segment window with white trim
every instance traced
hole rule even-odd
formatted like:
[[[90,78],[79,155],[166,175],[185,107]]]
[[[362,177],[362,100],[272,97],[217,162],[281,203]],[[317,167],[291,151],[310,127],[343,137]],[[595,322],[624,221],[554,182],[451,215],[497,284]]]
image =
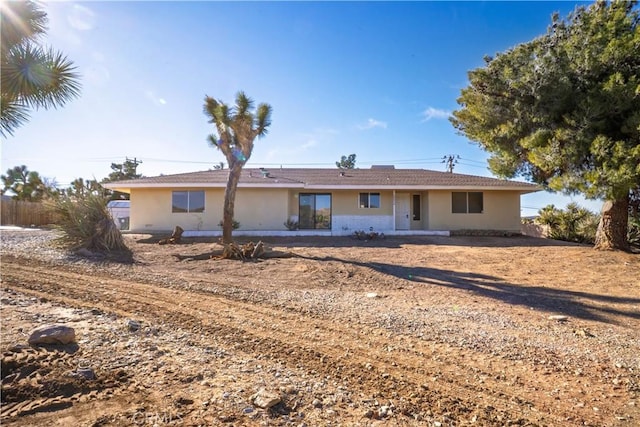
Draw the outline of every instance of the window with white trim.
[[[359,208],[380,208],[380,193],[359,193]]]
[[[452,213],[483,213],[483,192],[452,192]]]
[[[197,191],[172,191],[172,213],[191,213],[204,212],[205,204],[205,196],[203,190]]]

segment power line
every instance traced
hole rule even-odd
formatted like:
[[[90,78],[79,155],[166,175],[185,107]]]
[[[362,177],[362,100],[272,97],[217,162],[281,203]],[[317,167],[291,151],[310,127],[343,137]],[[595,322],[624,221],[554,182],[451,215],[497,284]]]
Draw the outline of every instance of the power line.
[[[463,162],[458,162],[458,164],[459,164],[471,167],[478,168],[487,169],[487,167],[486,165],[482,166],[478,165],[470,164]]]
[[[467,161],[475,163],[477,163],[485,165],[487,164],[486,161],[479,161],[471,159],[463,158],[464,157],[459,157],[461,161],[462,160]]]

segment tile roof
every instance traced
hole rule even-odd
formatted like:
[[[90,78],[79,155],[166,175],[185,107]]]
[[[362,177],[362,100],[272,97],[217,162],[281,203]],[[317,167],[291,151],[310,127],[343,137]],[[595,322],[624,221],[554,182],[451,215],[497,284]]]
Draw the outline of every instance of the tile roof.
[[[378,189],[401,188],[423,189],[450,188],[515,189],[525,192],[531,192],[541,190],[538,186],[528,183],[478,176],[419,169],[398,169],[388,168],[354,169],[345,170],[324,168],[243,168],[238,187],[340,188],[363,188]],[[229,170],[223,169],[166,175],[114,182],[104,185],[111,189],[192,187],[226,187]]]

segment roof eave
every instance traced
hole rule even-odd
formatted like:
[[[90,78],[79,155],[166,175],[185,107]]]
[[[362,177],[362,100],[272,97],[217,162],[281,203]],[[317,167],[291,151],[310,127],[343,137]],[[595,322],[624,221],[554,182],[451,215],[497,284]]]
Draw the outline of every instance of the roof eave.
[[[338,185],[291,183],[239,183],[237,188],[275,188],[298,189],[321,190],[412,190],[417,191],[440,190],[462,190],[501,191],[518,191],[524,194],[540,191],[543,188],[527,185],[492,186],[490,185],[475,185],[471,184],[467,185],[458,184],[454,185],[393,185],[389,184],[385,185],[368,184],[354,185]],[[226,188],[226,184],[222,183],[133,183],[126,186],[122,186],[117,183],[108,183],[103,186],[112,190],[126,193],[130,193],[132,189],[153,188],[157,189],[166,188],[170,189],[203,188]]]

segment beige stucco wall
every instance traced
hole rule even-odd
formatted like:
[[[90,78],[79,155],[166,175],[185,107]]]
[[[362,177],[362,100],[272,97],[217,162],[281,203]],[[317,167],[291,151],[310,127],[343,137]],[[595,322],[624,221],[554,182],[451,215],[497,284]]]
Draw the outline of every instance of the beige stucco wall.
[[[235,219],[240,222],[240,228],[243,230],[285,230],[284,222],[288,219],[288,189],[251,189],[241,188],[237,190],[235,205]],[[220,208],[220,218],[218,221],[222,218],[222,211]]]
[[[421,220],[410,222],[410,230],[450,230],[471,229],[504,230],[520,232],[520,193],[515,191],[484,191],[484,212],[480,214],[452,214],[451,209],[451,191],[432,190],[420,192],[422,203]],[[187,230],[220,230],[218,224],[222,217],[222,209],[224,188],[205,190],[205,211],[201,213],[172,213],[172,189],[131,189],[131,207],[130,230],[136,232],[167,231],[178,225]],[[242,230],[285,230],[284,222],[288,218],[298,216],[298,190],[278,189],[253,189],[239,188],[236,195],[235,216]],[[393,218],[393,191],[381,191],[381,209],[363,209],[358,207],[358,196],[361,191],[332,190],[328,191],[314,190],[307,192],[332,193],[332,213],[333,217],[342,216],[342,223],[351,216],[368,225],[368,215],[374,225],[386,217]],[[198,190],[197,188],[184,188],[179,191]],[[408,194],[419,194],[414,191]]]
[[[224,198],[224,189],[211,189],[205,190],[205,211],[201,213],[172,213],[172,189],[132,189],[131,194],[131,206],[130,229],[135,232],[162,231],[170,230],[177,225],[181,226],[184,230],[220,230],[218,224],[222,218],[222,209]],[[287,189],[245,189],[241,188],[237,190],[235,205],[235,219],[240,222],[240,228],[244,230],[281,230],[285,229],[283,224],[287,217]],[[196,188],[182,188],[178,191],[200,190]]]
[[[432,230],[457,230],[470,229],[491,230],[520,231],[520,193],[515,191],[483,191],[483,213],[477,214],[456,214],[452,213],[451,191],[428,191],[428,215],[429,221],[428,228]]]

